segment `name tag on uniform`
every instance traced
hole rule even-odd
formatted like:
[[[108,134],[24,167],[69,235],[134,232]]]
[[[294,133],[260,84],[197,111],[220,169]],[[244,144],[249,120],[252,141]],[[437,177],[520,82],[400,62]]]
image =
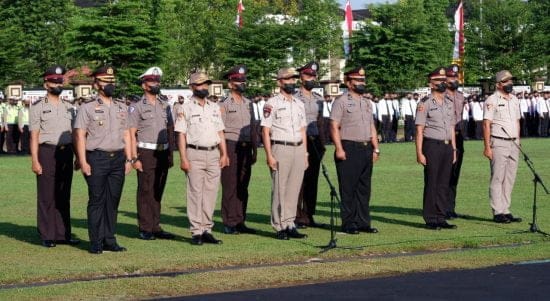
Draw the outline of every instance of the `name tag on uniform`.
[[[146,110],[142,113],[150,113],[152,111],[150,110]]]
[[[228,113],[235,113],[238,111],[236,110],[229,110]]]
[[[51,110],[46,110],[42,112],[43,114],[50,113],[51,113]]]
[[[506,104],[500,104],[497,106],[502,107],[506,106],[504,105]]]
[[[437,108],[434,108],[430,109],[430,111],[435,111],[439,109]]]
[[[278,111],[282,111],[286,110],[286,109],[284,106],[283,108],[279,108]]]
[[[192,115],[191,117],[200,117],[200,114],[194,114],[196,115]]]
[[[353,103],[348,103],[347,106],[349,107],[353,107],[357,104]]]
[[[105,111],[101,110],[96,109],[95,112],[96,113],[105,113],[103,112]]]

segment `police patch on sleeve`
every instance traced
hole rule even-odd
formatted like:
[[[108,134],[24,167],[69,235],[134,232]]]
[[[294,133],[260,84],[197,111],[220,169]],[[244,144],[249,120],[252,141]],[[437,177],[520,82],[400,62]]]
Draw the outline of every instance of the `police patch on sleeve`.
[[[128,111],[130,114],[134,112],[135,111],[135,107],[131,106],[129,108],[128,106]]]
[[[271,114],[272,110],[272,106],[270,105],[264,105],[263,112],[264,118],[269,118]]]
[[[417,109],[418,112],[423,112],[424,110],[425,109],[423,104],[418,104]]]

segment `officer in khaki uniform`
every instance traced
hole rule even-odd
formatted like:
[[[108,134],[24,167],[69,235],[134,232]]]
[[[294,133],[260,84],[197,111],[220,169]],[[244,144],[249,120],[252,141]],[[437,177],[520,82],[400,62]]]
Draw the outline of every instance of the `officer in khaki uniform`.
[[[3,98],[0,98],[0,154],[4,154],[5,153],[4,149],[5,139],[5,129],[6,131],[5,125],[4,112],[6,108],[7,104],[6,103],[7,100]]]
[[[307,126],[303,102],[293,96],[298,75],[294,68],[283,68],[278,71],[277,82],[281,92],[268,100],[263,109],[263,118],[261,122],[264,146],[268,165],[271,171],[272,181],[272,201],[271,224],[277,232],[277,239],[284,240],[291,238],[303,238],[307,236],[298,232],[294,223],[299,194],[304,172],[307,167],[307,140],[305,128]]]
[[[61,100],[59,96],[62,90],[65,69],[59,65],[54,65],[43,72],[44,86],[47,92],[46,97],[35,102],[30,109],[30,147],[32,163],[32,171],[36,174],[37,184],[37,227],[44,247],[55,247],[57,243],[77,244],[81,241],[71,238],[70,204],[72,177],[73,173],[73,161],[72,128],[76,114],[70,103]]]
[[[92,75],[94,79],[94,89],[98,90],[98,95],[80,106],[75,124],[75,138],[78,160],[88,186],[89,201],[87,210],[90,245],[89,253],[100,254],[104,251],[122,252],[127,250],[118,244],[115,235],[116,230],[117,214],[125,177],[132,170],[131,144],[128,126],[128,108],[124,101],[112,97],[115,91],[115,71],[113,67],[105,66],[96,69]]]
[[[376,129],[374,123],[372,102],[364,96],[365,92],[365,70],[360,66],[344,73],[345,81],[348,91],[334,100],[330,117],[331,121],[331,135],[335,148],[335,157],[341,200],[341,209],[342,231],[351,234],[359,234],[359,232],[378,233],[377,229],[371,226],[370,206],[371,184],[373,165],[378,159],[380,154]]]
[[[254,233],[257,232],[245,225],[246,213],[249,195],[248,188],[251,176],[252,166],[256,161],[257,149],[257,133],[251,101],[242,94],[246,88],[246,66],[240,64],[230,69],[223,77],[228,80],[230,95],[219,103],[225,128],[224,133],[230,165],[222,169],[221,177],[222,189],[222,217],[225,234]]]
[[[298,228],[304,228],[308,226],[315,227],[323,226],[314,222],[313,218],[317,201],[318,183],[320,164],[325,151],[323,107],[323,96],[311,91],[316,86],[317,73],[319,68],[319,64],[315,62],[310,62],[296,70],[300,73],[301,88],[293,95],[304,103],[307,127],[306,132],[308,140],[307,146],[308,158],[308,167],[305,171],[302,186],[299,197],[295,223]]]
[[[23,105],[20,109],[18,115],[18,127],[20,132],[21,138],[20,140],[21,144],[21,154],[29,154],[30,152],[29,145],[30,141],[29,122],[29,112],[30,100],[26,99],[23,101]]]
[[[160,225],[161,203],[169,168],[173,165],[172,150],[174,146],[173,123],[172,116],[169,104],[159,96],[162,71],[159,67],[151,67],[139,77],[144,94],[138,101],[131,104],[129,108],[129,125],[133,166],[137,171],[138,184],[137,191],[137,207],[139,234],[139,238],[144,240],[165,239],[173,239],[174,235],[162,230]]]
[[[446,218],[451,219],[461,217],[455,212],[457,188],[464,154],[464,144],[465,128],[462,120],[462,116],[465,103],[464,94],[458,90],[459,85],[458,78],[458,73],[459,69],[458,65],[452,65],[446,68],[446,82],[447,84],[446,97],[450,99],[453,103],[456,124],[454,132],[455,133],[456,153],[456,161],[452,167],[450,182],[450,188],[449,205],[446,211]]]
[[[221,169],[229,164],[226,147],[224,132],[224,127],[219,106],[215,103],[210,102],[207,98],[208,94],[208,88],[212,81],[203,73],[193,73],[190,77],[190,84],[193,94],[189,102],[182,104],[183,111],[176,116],[175,131],[179,132],[178,145],[181,163],[181,169],[187,174],[187,214],[189,219],[192,236],[191,244],[200,245],[204,243],[220,244],[222,240],[218,240],[211,234],[214,223],[213,216],[220,179]]]
[[[521,218],[515,217],[510,213],[511,200],[511,196],[517,172],[519,153],[518,145],[520,144],[520,120],[521,116],[518,99],[512,94],[513,90],[513,80],[514,78],[510,72],[506,70],[502,70],[496,74],[496,91],[485,101],[484,108],[483,133],[484,139],[484,155],[490,160],[491,174],[491,178],[489,190],[490,203],[493,213],[495,222],[500,223],[521,222]]]
[[[456,160],[455,127],[455,111],[453,101],[446,96],[446,70],[442,67],[438,67],[428,75],[431,94],[424,98],[418,105],[415,123],[417,128],[416,143],[417,162],[424,166],[423,216],[427,229],[435,230],[446,229],[455,229],[456,225],[446,223],[446,209],[449,208],[450,182],[452,165]]]

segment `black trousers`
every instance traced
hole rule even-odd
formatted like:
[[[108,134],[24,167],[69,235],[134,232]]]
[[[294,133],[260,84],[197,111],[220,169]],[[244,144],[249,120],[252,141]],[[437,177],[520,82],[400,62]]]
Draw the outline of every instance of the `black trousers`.
[[[97,151],[88,151],[86,154],[87,161],[91,166],[91,175],[85,177],[88,185],[88,190],[89,198],[87,210],[88,222],[88,231],[91,244],[97,244],[112,245],[116,243],[115,235],[117,219],[117,213],[125,177],[125,156],[122,150],[113,152]]]
[[[160,224],[161,201],[166,183],[169,166],[169,150],[158,151],[140,148],[138,150],[140,160],[142,164],[143,172],[137,172],[137,177],[138,183],[136,200],[137,204],[138,223],[139,231],[150,232],[158,232],[162,231]]]
[[[483,121],[475,121],[475,139],[478,140],[482,140],[483,138]]]
[[[381,127],[382,137],[382,141],[385,142],[391,142],[392,136],[392,122],[389,115],[382,115]]]
[[[0,153],[5,153],[4,148],[6,133],[5,131],[1,131],[0,134]]]
[[[549,121],[549,113],[546,112],[545,114],[544,112],[542,117],[540,117],[540,136],[543,137],[548,137]]]
[[[342,140],[343,148],[346,154],[346,160],[339,160],[335,158],[337,172],[341,199],[341,210],[342,228],[345,232],[346,229],[371,227],[370,207],[371,181],[373,166],[372,156],[373,152],[372,143],[368,144],[357,142]]]
[[[321,161],[324,155],[325,149],[319,137],[320,136],[308,136],[307,150],[309,154],[308,159],[308,167],[304,172],[304,176],[301,189],[298,200],[295,223],[299,223],[308,225],[313,222],[314,222],[313,217],[316,208],[318,188],[318,181]]]
[[[522,113],[523,118],[520,119],[521,136],[524,137],[528,137],[529,135],[529,129],[528,131],[530,120],[530,114],[527,112],[523,112],[525,113]]]
[[[423,217],[426,223],[439,223],[445,221],[446,210],[449,206],[449,187],[452,165],[453,152],[451,144],[446,144],[442,141],[435,140],[424,138],[422,147],[422,151],[426,159],[427,164],[424,168],[424,182],[423,207]]]
[[[25,154],[29,154],[30,152],[30,137],[29,126],[24,124],[20,139],[21,143],[21,152]]]
[[[6,144],[7,152],[11,154],[14,154],[18,152],[18,148],[20,137],[20,133],[19,128],[17,124],[8,124],[7,126],[6,139]]]
[[[227,153],[230,161],[230,165],[222,169],[221,173],[222,193],[222,202],[221,207],[223,224],[227,226],[232,227],[245,222],[249,195],[248,188],[250,182],[252,162],[253,150],[252,146],[250,142],[241,142],[226,140]]]
[[[456,153],[457,158],[455,163],[452,165],[449,189],[449,199],[448,208],[446,209],[446,213],[455,213],[457,189],[464,153],[464,137],[461,131],[456,131],[455,139],[456,143],[457,152]]]
[[[405,133],[404,140],[406,141],[410,141],[414,140],[415,136],[415,121],[412,115],[405,115],[404,126]]]
[[[73,150],[72,145],[62,146],[47,145],[41,144],[38,150],[38,159],[42,167],[42,174],[36,176],[37,182],[37,226],[39,235],[42,240],[67,240],[71,238],[70,205],[70,201],[73,170]]]

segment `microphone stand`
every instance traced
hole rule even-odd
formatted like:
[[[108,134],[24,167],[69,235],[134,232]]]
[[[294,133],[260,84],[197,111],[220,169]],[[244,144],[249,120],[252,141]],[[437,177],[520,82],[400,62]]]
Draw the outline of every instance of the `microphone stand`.
[[[322,160],[321,153],[317,148],[314,141],[308,141],[308,144],[311,143],[312,148],[320,160],[323,175],[330,189],[330,240],[328,244],[324,246],[320,246],[321,250],[320,253],[323,253],[335,248],[350,249],[360,250],[364,248],[361,247],[338,247],[337,244],[336,234],[335,215],[335,209],[336,203],[340,204],[341,202],[335,187],[332,183],[329,177],[327,168],[326,167]]]
[[[511,139],[513,139],[514,144],[522,154],[523,158],[530,170],[533,175],[533,181],[534,185],[533,192],[532,220],[529,231],[533,233],[539,233],[545,236],[550,236],[549,234],[540,230],[536,222],[537,218],[537,185],[540,184],[546,193],[546,194],[550,194],[549,191],[536,171],[533,163],[528,156],[523,150],[521,146],[517,143],[515,138],[511,137],[505,129],[501,127],[504,133]]]

